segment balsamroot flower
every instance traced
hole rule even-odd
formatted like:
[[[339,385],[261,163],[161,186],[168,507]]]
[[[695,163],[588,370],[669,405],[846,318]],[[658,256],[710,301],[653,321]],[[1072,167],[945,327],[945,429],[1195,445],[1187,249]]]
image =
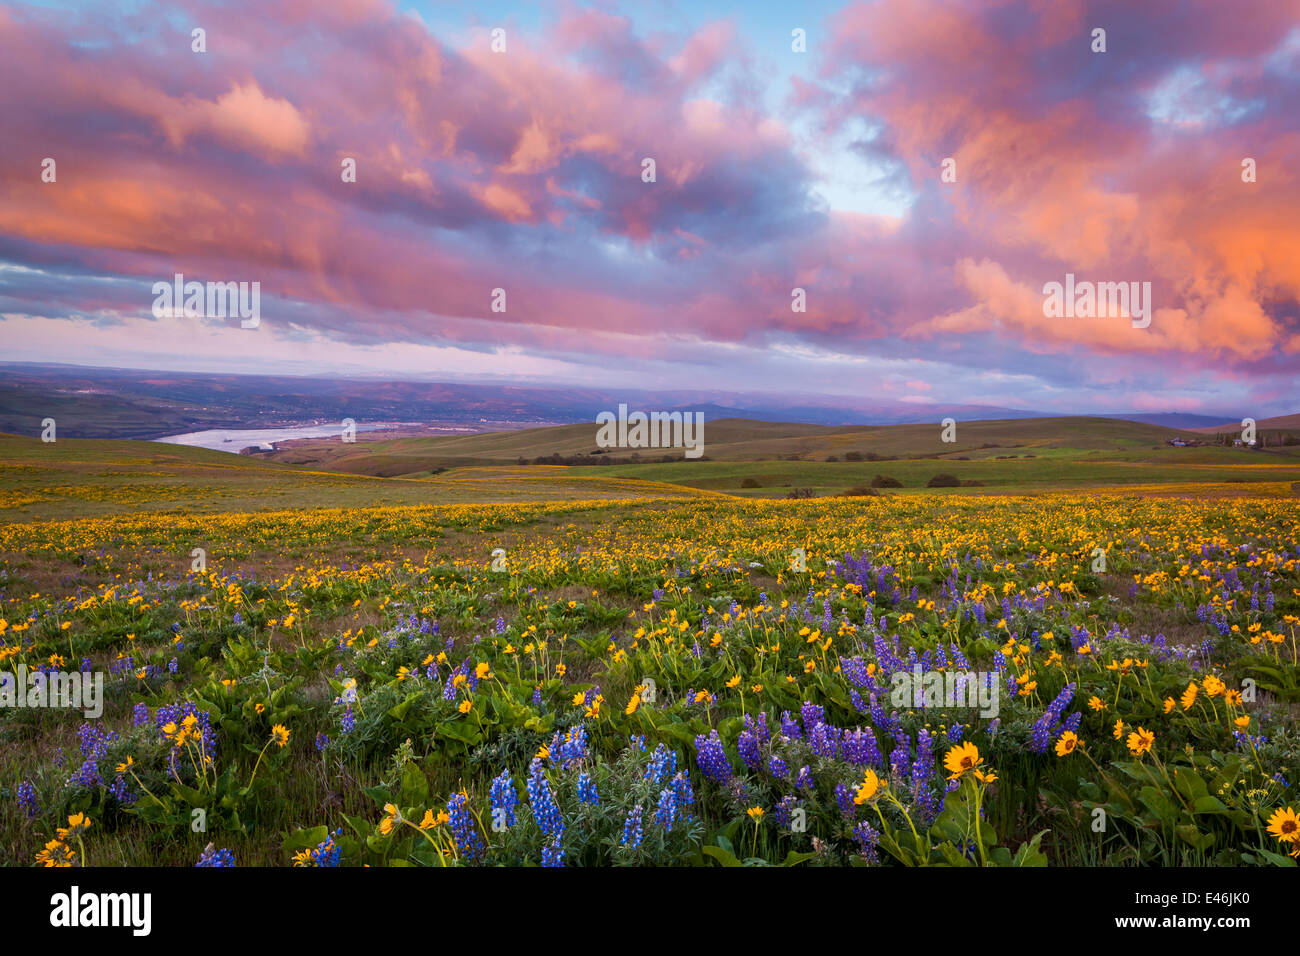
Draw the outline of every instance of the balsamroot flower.
[[[1268,830],[1280,841],[1286,843],[1300,843],[1300,819],[1294,809],[1288,807],[1284,809],[1279,808],[1271,815],[1268,821]]]
[[[1136,731],[1129,734],[1126,743],[1129,750],[1136,756],[1140,756],[1151,750],[1155,737],[1154,733],[1150,732],[1139,726]]]
[[[1078,736],[1073,731],[1064,731],[1056,743],[1055,752],[1057,756],[1063,757],[1073,752],[1080,743]]]
[[[872,769],[868,768],[865,772],[863,782],[859,786],[853,801],[856,805],[861,805],[872,799],[880,791],[881,783],[877,775]]]
[[[944,759],[944,765],[950,774],[949,779],[958,779],[966,772],[974,770],[983,763],[983,759],[980,755],[978,749],[973,743],[965,742],[949,750]]]

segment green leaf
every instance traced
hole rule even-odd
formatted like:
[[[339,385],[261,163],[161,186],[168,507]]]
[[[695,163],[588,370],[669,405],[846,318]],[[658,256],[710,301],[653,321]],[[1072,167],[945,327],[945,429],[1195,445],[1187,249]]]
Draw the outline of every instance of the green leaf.
[[[404,700],[387,711],[388,715],[399,721],[403,720],[407,712],[414,702],[421,697],[421,692],[414,692],[406,696]]]
[[[722,847],[710,845],[703,847],[703,853],[708,856],[716,860],[724,867],[739,867],[743,866],[740,860],[730,852]]]
[[[438,724],[436,731],[438,735],[470,745],[476,745],[482,742],[482,736],[478,729],[470,720],[451,720]]]
[[[362,817],[342,814],[343,818],[358,836],[364,839],[371,834],[373,827],[369,821]]]
[[[1049,832],[1049,829],[1038,832],[1028,843],[1023,843],[1018,850],[1011,865],[1018,867],[1045,867],[1049,864],[1046,855],[1041,852],[1040,847],[1041,838]]]
[[[183,800],[192,806],[197,806],[206,805],[207,801],[204,795],[196,789],[179,783],[171,783],[171,789],[174,795]]]
[[[1203,833],[1192,823],[1180,825],[1175,828],[1178,836],[1190,845],[1199,850],[1205,850],[1213,845],[1216,836],[1212,833]]]
[[[315,847],[324,841],[328,835],[328,830],[325,824],[307,829],[299,829],[284,839],[283,849],[291,852]]]
[[[1230,813],[1229,808],[1224,805],[1217,797],[1207,794],[1196,799],[1194,803],[1194,812],[1200,814]]]
[[[1296,859],[1262,849],[1256,851],[1267,860],[1276,866],[1293,867],[1297,866]]]
[[[972,861],[965,856],[958,847],[949,841],[945,841],[939,844],[938,848],[945,861],[951,866],[958,867],[969,867],[973,865]]]
[[[550,732],[554,723],[554,714],[549,713],[543,716],[531,716],[523,723],[526,729],[542,733]]]
[[[1163,824],[1173,826],[1178,816],[1177,808],[1168,797],[1151,786],[1146,786],[1139,791],[1139,799]]]
[[[418,806],[423,807],[427,801],[429,793],[428,781],[424,773],[415,764],[407,764],[403,771],[400,798],[401,803],[406,806]]]
[[[1194,771],[1187,768],[1177,768],[1172,771],[1175,786],[1179,793],[1190,801],[1195,802],[1201,797],[1206,795],[1208,791],[1205,781]]]

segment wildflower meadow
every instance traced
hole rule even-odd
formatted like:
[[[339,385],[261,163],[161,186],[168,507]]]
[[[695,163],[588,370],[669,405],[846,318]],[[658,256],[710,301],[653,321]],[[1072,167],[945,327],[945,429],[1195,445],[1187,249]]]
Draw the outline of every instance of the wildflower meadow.
[[[310,510],[216,515],[146,514],[0,526],[0,659],[8,672],[106,674],[99,718],[69,708],[8,707],[0,711],[0,858],[12,866],[528,867],[674,866],[861,867],[1225,866],[1295,867],[1299,853],[1300,554],[1294,500],[1085,494],[962,497],[920,494],[869,499],[747,500],[720,497]]]

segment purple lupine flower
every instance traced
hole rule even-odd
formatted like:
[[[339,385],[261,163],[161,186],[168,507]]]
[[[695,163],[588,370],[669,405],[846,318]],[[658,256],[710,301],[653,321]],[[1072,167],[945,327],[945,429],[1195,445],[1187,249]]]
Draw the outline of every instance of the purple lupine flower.
[[[16,794],[16,800],[18,804],[24,811],[29,819],[33,818],[39,814],[39,806],[36,791],[32,783],[25,780],[19,784]]]
[[[837,784],[835,790],[835,796],[836,802],[843,816],[847,820],[851,820],[855,814],[856,806],[854,802],[855,793],[853,789],[843,784]]]
[[[792,812],[795,807],[799,805],[799,799],[793,795],[787,795],[778,802],[774,808],[774,816],[776,820],[781,827],[789,829],[792,821]]]
[[[194,866],[199,867],[235,867],[233,852],[224,848],[219,850],[215,849],[212,843],[202,853],[199,860]]]
[[[535,821],[549,840],[558,842],[565,830],[565,824],[559,807],[556,802],[545,774],[540,759],[534,758],[530,765],[530,774],[526,786],[531,810]]]
[[[845,730],[843,734],[842,749],[843,756],[846,761],[856,766],[879,766],[883,768],[883,763],[874,732],[869,728],[865,729],[859,728],[852,731]]]
[[[467,806],[467,797],[461,793],[454,793],[448,800],[447,809],[453,834],[458,850],[463,857],[473,859],[483,855],[487,850],[479,833],[473,817]]]
[[[762,758],[758,738],[755,733],[747,729],[740,734],[738,740],[738,749],[742,760],[746,766],[756,771],[762,767]]]
[[[489,797],[492,814],[493,829],[497,830],[499,826],[514,826],[517,821],[515,809],[518,802],[518,795],[508,770],[503,770],[491,783]]]
[[[813,725],[808,736],[808,741],[814,753],[821,758],[834,759],[838,754],[838,741],[839,733],[837,729],[826,724],[820,722]]]
[[[553,842],[543,848],[541,866],[546,867],[564,867],[565,852],[557,836]]]
[[[878,862],[877,849],[881,834],[864,821],[853,829],[852,834],[859,844],[859,852],[867,861],[873,863]]]
[[[694,803],[694,795],[688,774],[683,771],[679,771],[672,780],[672,788],[674,796],[677,816],[688,822],[694,818],[691,809]]]
[[[638,802],[627,814],[620,844],[634,850],[640,847],[644,834],[642,823],[642,805]]]
[[[664,788],[660,793],[654,816],[654,822],[666,830],[671,830],[675,824],[677,811],[676,798],[672,789]]]
[[[670,779],[676,772],[676,753],[668,749],[662,742],[657,747],[652,756],[643,778],[657,784],[665,782]]]
[[[732,777],[732,768],[716,728],[707,737],[699,735],[694,739],[698,751],[697,762],[706,777],[721,785],[726,785]]]

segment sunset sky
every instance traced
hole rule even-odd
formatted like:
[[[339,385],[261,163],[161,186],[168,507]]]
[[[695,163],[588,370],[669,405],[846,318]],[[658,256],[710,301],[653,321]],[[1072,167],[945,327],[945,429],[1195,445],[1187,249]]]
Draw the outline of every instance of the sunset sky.
[[[1270,415],[1300,412],[1300,0],[1141,2],[889,0],[861,3],[392,3],[385,0],[225,0],[220,3],[0,3],[0,360],[159,368],[842,395],[910,402],[975,403],[1074,413],[1161,411]],[[179,273],[192,280],[261,282],[261,327],[241,330],[239,320],[154,318],[152,285]],[[1151,282],[1155,310],[1148,329],[1122,318],[1045,318],[1042,287],[1069,274],[1092,281]],[[191,52],[192,28],[205,29],[207,53]],[[955,158],[957,183],[940,182],[941,163]],[[357,182],[341,181],[343,158],[356,158]],[[806,289],[807,312],[791,311],[793,288]],[[642,182],[642,158],[655,159],[657,182]],[[507,312],[490,311],[496,287],[507,290]],[[791,51],[793,29],[806,30],[807,52]],[[56,159],[57,181],[41,181],[44,158]],[[1106,29],[1106,53],[1091,52],[1096,27]],[[1255,160],[1257,182],[1242,182],[1244,158]],[[506,52],[490,49],[495,27],[505,29]]]

